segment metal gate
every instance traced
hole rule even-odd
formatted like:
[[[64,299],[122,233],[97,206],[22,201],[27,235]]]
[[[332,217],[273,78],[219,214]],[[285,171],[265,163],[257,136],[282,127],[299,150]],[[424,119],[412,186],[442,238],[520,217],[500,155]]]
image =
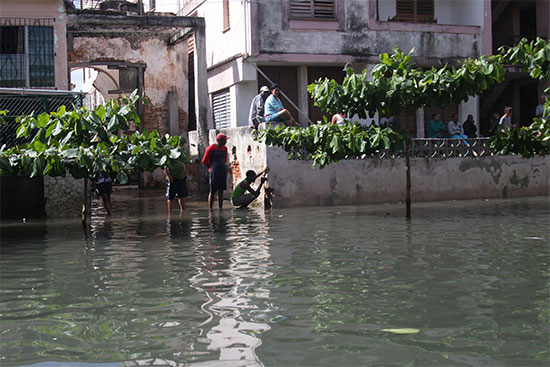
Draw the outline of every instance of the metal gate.
[[[0,110],[7,110],[6,124],[0,124],[0,146],[4,145],[8,148],[25,143],[33,137],[19,140],[16,136],[16,132],[19,125],[17,121],[18,116],[33,114],[37,115],[44,112],[48,113],[56,110],[64,104],[68,110],[82,106],[82,98],[80,93],[47,91],[42,92],[35,90],[12,89],[0,88]],[[44,216],[44,198],[43,177],[32,178],[25,176],[0,176],[0,219],[15,219],[39,217]]]

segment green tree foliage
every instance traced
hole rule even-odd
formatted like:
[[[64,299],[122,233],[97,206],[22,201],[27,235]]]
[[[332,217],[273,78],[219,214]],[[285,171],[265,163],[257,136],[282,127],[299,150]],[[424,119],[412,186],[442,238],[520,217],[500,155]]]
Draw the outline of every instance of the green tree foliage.
[[[363,119],[374,116],[376,112],[398,115],[401,110],[414,111],[418,108],[436,106],[442,107],[450,103],[459,103],[467,100],[471,96],[479,95],[490,87],[504,80],[507,65],[518,65],[532,77],[542,79],[550,79],[550,44],[539,38],[531,42],[524,39],[514,47],[500,49],[500,54],[467,59],[453,66],[425,69],[414,64],[411,58],[413,51],[407,54],[396,48],[392,55],[384,53],[380,55],[380,63],[373,68],[370,81],[367,69],[357,75],[350,67],[346,71],[346,76],[341,84],[332,79],[324,78],[312,84],[307,88],[317,106],[331,114],[346,111]],[[336,162],[339,157],[357,157],[367,153],[350,151],[347,147],[353,145],[354,135],[347,133],[346,127],[331,127],[330,129],[317,125],[299,133],[293,128],[286,128],[274,133],[265,132],[258,135],[260,139],[268,137],[267,144],[281,146],[287,149],[289,142],[295,142],[297,134],[304,143],[315,141],[321,144],[315,148],[304,146],[307,151],[316,151],[315,156],[304,155],[303,158],[312,158],[326,156],[325,164]],[[534,119],[532,124],[517,131],[509,131],[499,132],[492,142],[494,148],[505,153],[520,154],[525,157],[548,154],[550,134],[548,119]],[[334,152],[334,146],[325,143],[333,138],[313,139],[320,134],[316,130],[322,130],[324,134],[334,133],[339,135],[340,139],[341,154]],[[391,139],[402,139],[405,135],[399,136],[392,131],[381,131],[390,141],[390,146],[400,149],[404,146]],[[362,137],[366,143],[372,140],[368,134],[381,134],[379,129],[363,129]],[[545,116],[550,116],[550,109],[546,109]],[[315,163],[323,167],[319,158]]]
[[[33,137],[28,143],[8,149],[4,146],[0,148],[0,175],[30,175],[31,177],[39,175],[64,176],[68,173],[74,177],[95,179],[101,173],[122,184],[126,183],[130,174],[139,171],[151,171],[158,167],[170,165],[170,161],[184,154],[189,158],[184,149],[185,140],[179,136],[162,136],[157,132],[136,132],[128,134],[131,122],[137,125],[141,122],[134,106],[138,97],[135,92],[127,98],[123,96],[121,105],[113,99],[91,111],[84,107],[69,112],[64,105],[55,112],[19,117],[20,125],[17,131],[17,137]]]
[[[542,118],[534,118],[532,122],[528,125],[509,130],[499,131],[491,142],[493,148],[506,154],[517,154],[527,158],[537,155],[544,156],[550,154],[550,87],[545,90],[546,98],[544,109],[544,113]],[[545,80],[550,79],[550,44],[542,39],[538,38],[530,43],[525,39],[521,40],[518,45],[512,48],[501,48],[501,52],[502,62],[511,65],[519,65],[524,72],[528,72],[532,79]]]
[[[340,126],[332,124],[313,125],[308,128],[284,128],[278,127],[255,132],[258,139],[265,140],[267,145],[281,145],[288,153],[290,159],[304,159],[313,160],[313,165],[323,168],[327,165],[345,158],[352,157],[370,156],[382,150],[387,150],[395,152],[403,150],[404,135],[389,128],[382,128],[373,125],[366,127],[356,122]]]

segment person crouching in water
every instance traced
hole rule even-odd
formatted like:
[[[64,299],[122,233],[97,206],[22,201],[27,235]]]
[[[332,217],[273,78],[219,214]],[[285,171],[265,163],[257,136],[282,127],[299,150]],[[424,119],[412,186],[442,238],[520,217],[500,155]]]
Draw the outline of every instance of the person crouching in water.
[[[266,167],[265,169],[258,174],[252,170],[248,170],[246,173],[246,178],[239,183],[235,188],[232,195],[231,199],[233,205],[241,209],[247,208],[249,204],[253,202],[259,195],[263,184],[264,184],[267,178],[262,176],[259,187],[255,191],[251,186],[252,182],[253,184],[257,178],[260,177],[270,170]]]

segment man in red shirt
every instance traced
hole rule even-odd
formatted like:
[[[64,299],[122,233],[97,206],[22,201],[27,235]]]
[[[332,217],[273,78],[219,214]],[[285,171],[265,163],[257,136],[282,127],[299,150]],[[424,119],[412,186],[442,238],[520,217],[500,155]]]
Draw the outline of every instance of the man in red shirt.
[[[209,193],[208,200],[209,208],[213,209],[213,195],[217,192],[219,209],[222,209],[223,205],[223,192],[227,187],[227,171],[228,151],[225,145],[229,137],[222,133],[219,133],[216,137],[217,143],[210,145],[206,150],[202,162],[209,170]]]

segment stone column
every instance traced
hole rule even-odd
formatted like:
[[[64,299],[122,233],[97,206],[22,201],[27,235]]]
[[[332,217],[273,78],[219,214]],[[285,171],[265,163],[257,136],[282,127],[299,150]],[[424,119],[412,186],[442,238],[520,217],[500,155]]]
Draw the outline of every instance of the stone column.
[[[479,96],[472,96],[474,97],[469,97],[467,101],[460,103],[458,107],[459,122],[463,123],[467,118],[470,113],[473,117],[477,128],[478,136],[480,131],[479,112]]]
[[[307,66],[299,66],[297,71],[298,77],[298,105],[299,109],[298,116],[296,116],[297,121],[303,126],[307,126],[308,116],[309,116],[308,105],[308,94],[307,90],[308,78]]]
[[[195,49],[194,54],[194,68],[195,108],[196,114],[199,149],[199,156],[202,157],[208,145],[209,113],[209,105],[207,77],[206,43],[205,40],[205,24],[204,19],[199,18],[194,29],[194,45]]]
[[[422,108],[418,108],[416,112],[416,124],[417,138],[425,138],[425,125],[424,121],[425,121],[424,109]]]

